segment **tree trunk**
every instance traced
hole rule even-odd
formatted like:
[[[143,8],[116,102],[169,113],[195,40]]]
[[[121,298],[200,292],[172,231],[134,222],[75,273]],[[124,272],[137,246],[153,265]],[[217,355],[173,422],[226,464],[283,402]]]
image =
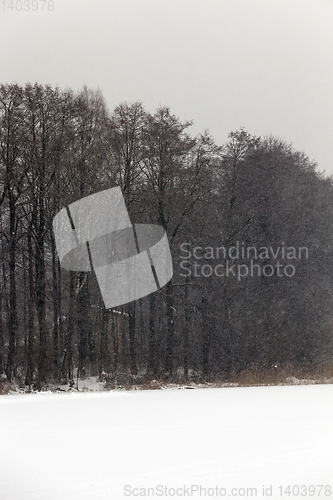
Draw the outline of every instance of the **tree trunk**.
[[[141,366],[143,364],[143,360],[146,359],[147,352],[146,348],[145,339],[145,324],[143,312],[144,307],[143,306],[143,301],[140,297],[139,302],[140,320],[139,325],[140,323],[140,346],[139,350],[140,354],[140,360],[139,362]]]
[[[57,273],[57,258],[55,241],[52,229],[51,227],[51,241],[52,263],[52,271],[53,293],[53,377],[56,381],[59,375],[58,371],[59,349],[59,308],[58,310],[59,302],[59,291],[58,287],[59,283]]]
[[[157,294],[153,293],[149,295],[149,329],[148,352],[148,371],[149,375],[156,376],[158,371],[158,358],[157,347],[155,326],[156,306],[156,295]]]
[[[2,307],[2,291],[0,288],[0,374],[3,374],[4,372],[4,347],[3,330],[3,326]]]
[[[57,272],[58,284],[57,288],[58,292],[57,301],[58,319],[59,323],[58,329],[59,341],[59,357],[62,351],[63,353],[64,345],[64,339],[63,324],[62,303],[62,298],[61,279],[62,273],[60,263],[58,259],[57,266]],[[58,367],[58,374],[59,372],[59,365]],[[60,357],[59,360],[60,362]]]
[[[128,304],[129,324],[129,334],[130,356],[130,367],[132,375],[137,375],[137,371],[136,350],[136,337],[135,333],[136,321],[136,305],[134,301]]]
[[[67,336],[65,344],[62,364],[61,371],[62,377],[68,380],[71,380],[73,375],[72,370],[73,355],[72,348],[72,341],[74,332],[75,299],[74,297],[75,293],[75,289],[76,273],[70,270],[69,282],[70,280],[69,286],[70,292],[68,312],[67,327]]]
[[[114,376],[116,376],[117,370],[118,370],[119,354],[119,348],[118,333],[116,325],[116,317],[115,313],[111,310],[111,333],[113,341],[114,362],[113,367]]]
[[[185,311],[185,315],[184,322],[185,320],[184,331],[184,352],[183,356],[184,376],[187,381],[188,380],[189,362],[189,330],[190,314],[190,310],[188,300],[188,276],[186,276],[185,287],[185,305],[184,303]]]
[[[78,367],[79,371],[79,376],[85,376],[87,367],[90,363],[91,359],[91,335],[90,312],[90,307],[88,283],[88,274],[84,272],[79,272],[79,292],[77,298],[77,322],[79,343],[78,347],[79,349],[79,363]]]
[[[209,359],[210,337],[210,326],[208,323],[209,312],[208,307],[209,307],[207,299],[204,296],[202,299],[202,371],[203,377],[207,377],[209,374]]]
[[[126,307],[123,306],[120,308],[122,315],[120,317],[120,328],[122,343],[121,357],[122,359],[122,368],[127,370],[128,366],[128,341],[127,337],[128,331],[128,327],[127,322],[125,318],[126,318],[123,314],[126,310]]]
[[[43,187],[43,181],[41,181],[39,201],[39,212],[37,232],[36,251],[36,305],[39,328],[39,348],[38,371],[38,386],[40,387],[46,382],[47,360],[47,348],[46,329],[45,306],[45,251],[44,247],[45,235],[45,210],[42,185]]]
[[[16,210],[15,201],[11,195],[10,197],[9,203],[10,215],[10,228],[9,251],[9,285],[10,283],[9,302],[10,311],[9,314],[9,323],[8,327],[9,333],[9,343],[7,363],[6,374],[9,381],[11,381],[13,373],[16,343],[17,319],[17,306],[16,283]]]
[[[29,387],[33,384],[34,361],[34,301],[35,293],[34,284],[33,261],[32,236],[32,229],[33,227],[32,222],[29,225],[27,243],[28,241],[28,277],[29,287],[28,310],[28,331],[27,354],[27,369],[25,382]]]
[[[100,343],[99,366],[99,370],[100,374],[103,371],[109,374],[110,368],[110,356],[108,344],[108,313],[103,304],[101,306],[101,336]]]
[[[173,292],[173,287],[171,281],[168,281],[166,288],[166,306],[167,328],[167,344],[165,365],[165,369],[169,376],[172,377],[174,366],[174,343],[175,339],[174,322]]]

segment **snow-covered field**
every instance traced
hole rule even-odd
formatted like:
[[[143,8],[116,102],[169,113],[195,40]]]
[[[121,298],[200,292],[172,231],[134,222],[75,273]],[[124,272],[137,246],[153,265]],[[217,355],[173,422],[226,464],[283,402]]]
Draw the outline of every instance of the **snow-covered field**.
[[[138,391],[19,395],[0,396],[0,500],[120,500],[126,498],[216,498],[267,498],[282,499],[307,498],[322,499],[333,498],[333,385],[314,385],[310,386],[291,386],[181,390]]]

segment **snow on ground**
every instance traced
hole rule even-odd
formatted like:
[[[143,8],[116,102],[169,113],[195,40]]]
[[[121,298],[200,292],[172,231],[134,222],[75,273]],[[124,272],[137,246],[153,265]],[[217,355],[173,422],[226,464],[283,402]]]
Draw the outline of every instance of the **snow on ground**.
[[[120,500],[126,498],[265,498],[282,499],[307,498],[322,499],[333,498],[333,385],[292,386],[180,390],[174,389],[155,391],[119,391],[95,393],[47,393],[0,396],[0,500]]]

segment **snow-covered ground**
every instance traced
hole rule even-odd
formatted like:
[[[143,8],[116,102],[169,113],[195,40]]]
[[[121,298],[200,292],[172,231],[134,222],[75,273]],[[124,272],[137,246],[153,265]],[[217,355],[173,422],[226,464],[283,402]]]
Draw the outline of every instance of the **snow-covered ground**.
[[[120,500],[126,498],[265,498],[282,499],[307,498],[322,499],[333,498],[333,385],[312,385],[308,386],[291,386],[179,390],[103,392],[99,393],[48,393],[0,396],[0,500]]]

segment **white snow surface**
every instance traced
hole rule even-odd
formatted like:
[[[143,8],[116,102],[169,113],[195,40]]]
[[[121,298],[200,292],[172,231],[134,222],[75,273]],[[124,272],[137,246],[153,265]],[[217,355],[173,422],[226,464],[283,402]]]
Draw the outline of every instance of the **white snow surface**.
[[[333,385],[324,385],[197,389],[193,390],[117,391],[94,393],[47,393],[0,396],[0,500],[120,500],[126,498],[265,498],[282,499],[307,498],[322,499],[333,498]],[[281,493],[279,486],[288,487],[294,487],[294,494]],[[316,487],[315,494],[311,496],[308,489],[311,485]]]

